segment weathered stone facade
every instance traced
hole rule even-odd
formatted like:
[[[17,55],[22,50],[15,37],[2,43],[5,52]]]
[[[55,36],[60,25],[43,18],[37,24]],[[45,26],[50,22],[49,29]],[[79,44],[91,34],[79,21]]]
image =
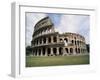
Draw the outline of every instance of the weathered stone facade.
[[[57,33],[54,29],[54,25],[50,19],[49,17],[46,17],[44,18],[37,23],[34,28],[34,32],[32,36],[32,40],[31,43],[33,52],[32,50],[32,52],[34,56],[58,56],[73,55],[86,54],[87,52],[86,46],[85,39],[84,37],[78,34],[74,33],[66,33],[68,32],[61,34],[60,35],[58,31]]]

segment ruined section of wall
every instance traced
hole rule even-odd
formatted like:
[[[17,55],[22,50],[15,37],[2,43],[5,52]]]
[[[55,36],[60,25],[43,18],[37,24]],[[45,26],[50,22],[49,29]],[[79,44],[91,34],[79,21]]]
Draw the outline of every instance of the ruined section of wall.
[[[54,28],[54,24],[52,22],[49,17],[46,17],[44,18],[37,23],[34,28],[34,32],[32,38],[31,44],[32,48],[32,52],[34,56],[58,56],[73,55],[86,54],[87,52],[86,46],[85,39],[84,37],[78,34],[74,33],[66,33],[68,32],[61,34],[58,33],[60,32],[55,32]]]

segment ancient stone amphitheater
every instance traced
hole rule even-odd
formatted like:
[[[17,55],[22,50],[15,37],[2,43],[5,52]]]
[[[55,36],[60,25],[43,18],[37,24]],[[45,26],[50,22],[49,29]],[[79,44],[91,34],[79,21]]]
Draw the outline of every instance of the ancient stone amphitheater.
[[[84,37],[78,34],[74,33],[70,33],[68,32],[61,34],[60,33],[55,31],[54,26],[54,25],[49,17],[46,17],[41,20],[35,25],[32,37],[31,45],[32,47],[32,52],[34,56],[60,56],[75,55],[86,54],[87,52],[86,46],[85,39]]]

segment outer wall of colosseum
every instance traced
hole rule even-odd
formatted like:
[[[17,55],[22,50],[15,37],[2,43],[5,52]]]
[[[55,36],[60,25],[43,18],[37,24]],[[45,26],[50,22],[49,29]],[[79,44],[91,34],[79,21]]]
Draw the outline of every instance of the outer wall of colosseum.
[[[46,17],[44,18],[37,23],[34,28],[34,32],[32,38],[31,44],[32,48],[32,52],[34,56],[63,56],[72,55],[76,55],[87,54],[86,44],[85,42],[85,38],[79,34],[66,32],[67,33],[59,34],[59,32],[56,32],[54,28],[54,24],[52,22],[49,17]]]

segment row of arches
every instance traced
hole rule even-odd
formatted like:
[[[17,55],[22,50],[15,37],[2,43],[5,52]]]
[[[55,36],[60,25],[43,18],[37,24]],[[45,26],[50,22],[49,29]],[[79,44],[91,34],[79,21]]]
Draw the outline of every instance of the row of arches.
[[[48,27],[50,28],[45,28],[45,29],[34,32],[33,38],[34,37],[41,35],[47,34],[53,32],[54,31],[52,27]]]
[[[60,38],[60,42],[63,42],[64,40],[64,43],[67,43],[75,45],[83,45],[86,44],[82,41],[78,40],[68,40],[68,38],[62,38],[64,39]]]
[[[38,39],[33,42],[32,41],[32,45],[34,45],[35,46],[36,45],[44,44],[48,43],[46,44],[50,43],[54,43],[57,42],[57,37],[55,36],[51,36],[49,37],[45,37]]]
[[[42,56],[40,55],[45,56],[45,55],[48,56],[57,56],[60,55],[58,56],[62,55],[66,55],[64,54],[68,55],[75,54],[73,53],[79,54],[86,53],[86,49],[82,48],[66,48],[58,47],[60,48],[56,47],[58,48],[44,48],[36,49],[33,51],[33,55],[38,56]]]

